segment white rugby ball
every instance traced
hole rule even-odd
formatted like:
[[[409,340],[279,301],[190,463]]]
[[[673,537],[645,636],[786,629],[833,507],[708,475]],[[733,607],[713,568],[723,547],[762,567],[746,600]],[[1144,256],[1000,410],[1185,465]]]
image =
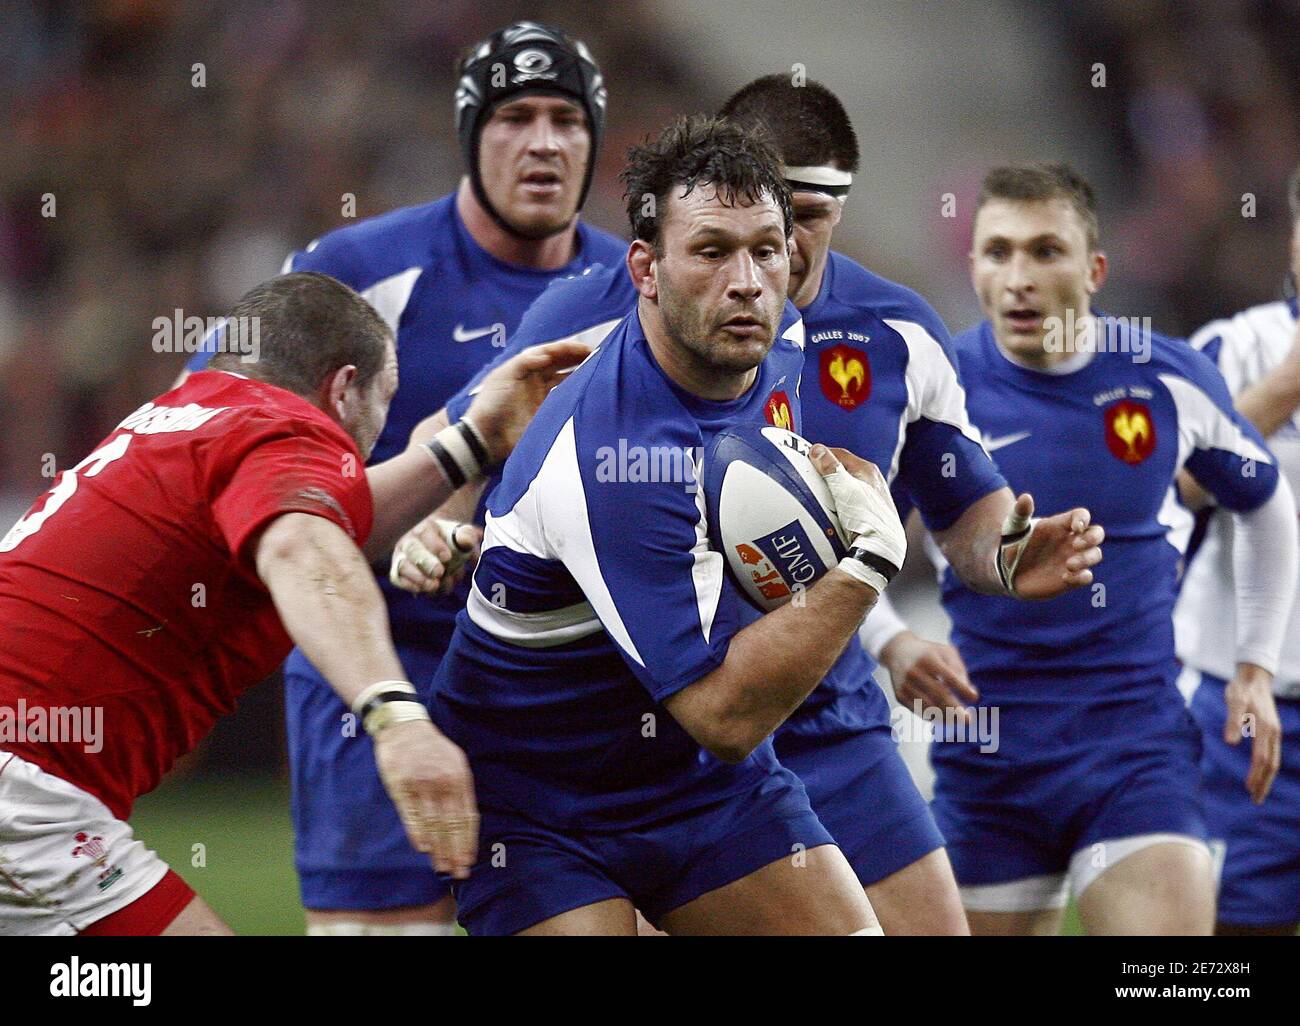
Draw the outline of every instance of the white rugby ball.
[[[770,611],[790,601],[795,592],[810,586],[847,554],[848,542],[839,523],[830,490],[808,455],[811,444],[791,431],[769,426],[746,426],[725,430],[713,439],[705,458],[703,484],[711,546],[724,555],[728,569],[746,597],[761,610]]]

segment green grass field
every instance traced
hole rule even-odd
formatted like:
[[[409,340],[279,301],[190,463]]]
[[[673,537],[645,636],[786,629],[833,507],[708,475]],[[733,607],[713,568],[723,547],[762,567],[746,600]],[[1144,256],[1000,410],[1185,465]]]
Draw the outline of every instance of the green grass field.
[[[301,935],[305,931],[294,866],[288,780],[260,777],[217,779],[175,777],[138,802],[131,818],[136,835],[179,873],[239,935]],[[1072,935],[1082,933],[1073,905],[1067,913],[1065,932]],[[207,865],[195,865],[200,853]]]
[[[130,819],[137,837],[154,850],[192,886],[238,934],[301,935],[305,931],[293,861],[293,838],[289,810],[289,781],[255,776],[231,780],[185,777],[168,779],[157,791],[140,799]]]

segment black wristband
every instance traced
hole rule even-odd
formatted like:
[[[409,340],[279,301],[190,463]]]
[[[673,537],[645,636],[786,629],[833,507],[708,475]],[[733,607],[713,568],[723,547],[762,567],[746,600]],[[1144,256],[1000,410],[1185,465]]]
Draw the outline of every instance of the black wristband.
[[[485,469],[490,466],[490,456],[486,448],[480,439],[477,432],[468,420],[463,418],[455,425],[461,433],[468,447],[481,468]]]
[[[423,705],[417,695],[407,691],[394,690],[383,692],[371,698],[363,705],[358,714],[359,718],[363,725],[370,714],[377,708],[386,703],[398,701],[416,702]]]
[[[466,476],[456,461],[440,442],[435,438],[424,444],[426,448],[435,459],[454,488],[459,488],[466,483]]]
[[[855,546],[848,551],[848,557],[856,560],[882,576],[887,584],[898,573],[899,567],[895,566],[887,560],[859,546]]]

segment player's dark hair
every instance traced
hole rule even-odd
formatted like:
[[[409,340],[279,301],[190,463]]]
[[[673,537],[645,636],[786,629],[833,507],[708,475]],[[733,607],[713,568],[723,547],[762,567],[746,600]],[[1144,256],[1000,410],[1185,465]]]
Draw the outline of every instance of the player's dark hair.
[[[756,79],[743,87],[725,102],[718,114],[745,127],[760,130],[788,166],[817,166],[832,165],[843,171],[857,172],[860,158],[858,140],[846,111],[839,99],[826,87],[814,81],[806,81],[797,86],[787,74],[773,74]]]
[[[229,315],[244,336],[256,324],[257,358],[248,363],[235,347],[218,353],[208,365],[213,369],[230,371],[278,386],[305,397],[314,397],[326,377],[347,364],[357,367],[355,384],[364,389],[383,368],[391,328],[368,302],[345,284],[327,275],[315,272],[295,272],[276,277],[254,287],[239,300]]]
[[[1094,191],[1090,183],[1072,168],[1063,163],[1035,163],[994,167],[984,177],[975,210],[976,215],[989,200],[996,199],[1029,202],[1064,199],[1072,205],[1083,222],[1089,251],[1095,250],[1099,242],[1099,228]]]
[[[621,174],[628,216],[635,237],[658,247],[660,240],[660,213],[671,195],[680,189],[687,195],[698,186],[711,186],[728,205],[757,203],[765,196],[772,198],[781,210],[787,239],[792,234],[793,216],[789,189],[782,179],[777,155],[757,134],[727,120],[700,115],[676,118],[655,140],[629,149],[627,165]]]

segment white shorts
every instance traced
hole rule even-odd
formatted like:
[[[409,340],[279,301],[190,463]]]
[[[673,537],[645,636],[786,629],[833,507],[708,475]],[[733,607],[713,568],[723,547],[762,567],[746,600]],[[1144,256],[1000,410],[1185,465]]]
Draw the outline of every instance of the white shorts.
[[[166,864],[134,836],[128,824],[116,818],[98,798],[12,754],[0,750],[0,936],[72,935],[137,900],[157,885],[169,870]]]
[[[1127,837],[1105,842],[1074,852],[1067,873],[1030,877],[998,884],[959,887],[963,907],[973,912],[1028,912],[1065,908],[1072,893],[1076,899],[1109,868],[1128,856],[1155,845],[1170,843],[1184,844],[1214,853],[1201,839],[1187,835],[1167,833],[1154,833]]]

